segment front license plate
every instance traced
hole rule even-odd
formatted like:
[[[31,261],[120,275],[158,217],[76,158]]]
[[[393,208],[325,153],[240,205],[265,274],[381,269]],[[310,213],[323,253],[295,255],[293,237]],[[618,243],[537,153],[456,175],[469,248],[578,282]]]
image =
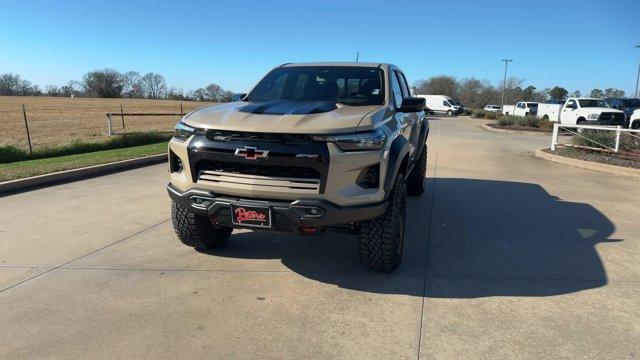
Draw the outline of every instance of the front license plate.
[[[254,227],[269,228],[271,227],[271,211],[269,207],[251,206],[240,204],[231,204],[231,212],[232,222],[238,225]]]

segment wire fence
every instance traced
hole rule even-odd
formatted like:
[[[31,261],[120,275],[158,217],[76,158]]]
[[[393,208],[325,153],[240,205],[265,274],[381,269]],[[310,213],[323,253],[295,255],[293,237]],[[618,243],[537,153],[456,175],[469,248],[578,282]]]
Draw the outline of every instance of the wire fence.
[[[37,98],[11,97],[0,97],[0,146],[14,146],[28,151],[81,141],[95,141],[110,136],[107,114],[111,114],[112,120],[111,134],[154,131],[171,131],[181,115],[199,107],[211,104],[202,102],[185,102],[165,100],[107,99]]]

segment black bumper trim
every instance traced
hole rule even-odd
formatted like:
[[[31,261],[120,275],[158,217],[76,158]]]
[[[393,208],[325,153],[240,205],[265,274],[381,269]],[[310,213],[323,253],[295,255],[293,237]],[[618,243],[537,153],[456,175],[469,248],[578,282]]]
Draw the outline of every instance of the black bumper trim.
[[[386,201],[371,204],[342,207],[327,201],[312,199],[301,199],[292,201],[253,199],[216,194],[211,191],[199,189],[192,189],[182,192],[169,184],[167,188],[169,195],[173,201],[199,215],[215,218],[218,225],[238,227],[231,222],[230,204],[237,203],[258,206],[269,206],[272,210],[272,230],[289,231],[296,231],[303,227],[320,227],[335,226],[373,219],[383,214],[387,205]],[[306,210],[318,208],[318,215],[312,215]]]

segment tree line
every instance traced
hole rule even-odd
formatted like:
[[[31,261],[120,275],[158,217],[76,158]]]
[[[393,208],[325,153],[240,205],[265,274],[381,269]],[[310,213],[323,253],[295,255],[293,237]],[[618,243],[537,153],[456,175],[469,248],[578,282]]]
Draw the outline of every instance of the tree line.
[[[90,71],[84,74],[81,81],[71,80],[66,85],[60,86],[48,85],[43,89],[18,75],[9,73],[0,74],[0,95],[11,96],[42,96],[65,97],[77,96],[82,97],[160,99],[209,101],[216,102],[223,102],[230,101],[233,93],[212,82],[205,87],[186,92],[173,86],[168,86],[164,76],[158,73],[151,72],[144,74],[132,70],[124,73],[109,68]]]
[[[540,102],[552,100],[564,100],[569,97],[580,97],[584,95],[578,90],[571,92],[560,86],[539,89],[532,85],[524,86],[524,80],[513,77],[507,78],[504,84],[497,86],[492,85],[488,80],[480,80],[472,77],[459,79],[448,75],[441,75],[417,81],[414,85],[416,94],[446,95],[456,99],[461,103],[470,108],[481,108],[489,104],[501,105],[502,91],[504,85],[504,98],[505,104],[511,104],[520,101],[533,101]],[[625,91],[614,88],[608,88],[604,90],[594,88],[587,96],[595,98],[624,97]]]
[[[136,71],[121,72],[109,68],[90,71],[84,74],[81,81],[72,80],[61,87],[50,85],[43,89],[16,74],[0,74],[0,95],[19,96],[99,97],[104,98],[134,98],[188,100],[223,102],[230,101],[233,93],[214,83],[198,89],[186,92],[173,86],[168,86],[163,75],[152,72],[141,74]],[[472,108],[479,108],[489,104],[501,104],[502,90],[503,86],[494,86],[487,80],[480,80],[472,77],[459,79],[448,75],[441,75],[417,81],[414,86],[416,94],[434,94],[451,96],[466,106]],[[563,100],[569,97],[579,97],[583,94],[578,90],[571,92],[560,86],[550,88],[538,89],[532,85],[524,86],[524,80],[510,76],[504,84],[505,103],[513,103],[517,101],[534,101]],[[619,89],[609,88],[603,90],[595,88],[587,95],[594,98],[625,97],[625,92]]]

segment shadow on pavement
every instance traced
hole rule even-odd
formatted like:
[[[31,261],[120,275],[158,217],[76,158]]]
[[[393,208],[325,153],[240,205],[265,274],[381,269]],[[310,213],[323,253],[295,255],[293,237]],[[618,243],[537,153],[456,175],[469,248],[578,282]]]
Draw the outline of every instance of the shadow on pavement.
[[[597,243],[621,241],[607,239],[614,232],[614,225],[600,212],[588,204],[567,202],[550,195],[539,185],[527,183],[465,179],[446,178],[435,180],[435,195],[432,214],[430,212],[433,183],[429,183],[429,191],[419,198],[408,198],[406,241],[402,266],[392,274],[380,274],[366,270],[359,264],[357,240],[355,236],[328,232],[321,236],[301,236],[290,234],[259,232],[233,234],[225,246],[206,253],[217,256],[250,259],[279,259],[291,270],[310,279],[359,291],[423,296],[425,291],[423,283],[428,246],[428,278],[426,296],[440,298],[466,298],[492,296],[547,296],[567,293],[604,286],[607,282],[605,270],[595,248]]]

